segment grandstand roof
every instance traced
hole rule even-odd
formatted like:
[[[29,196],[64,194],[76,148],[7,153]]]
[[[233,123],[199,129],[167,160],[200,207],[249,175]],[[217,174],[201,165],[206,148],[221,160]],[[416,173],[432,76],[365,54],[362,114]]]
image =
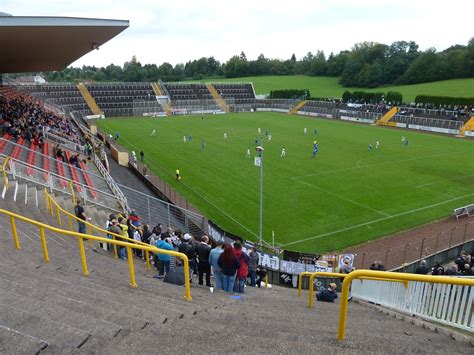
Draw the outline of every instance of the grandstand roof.
[[[0,58],[0,73],[13,73],[62,70],[70,64],[89,52],[99,47],[119,34],[129,26],[129,20],[117,20],[63,17],[39,17],[7,16],[3,13],[0,17],[0,41],[2,48]]]

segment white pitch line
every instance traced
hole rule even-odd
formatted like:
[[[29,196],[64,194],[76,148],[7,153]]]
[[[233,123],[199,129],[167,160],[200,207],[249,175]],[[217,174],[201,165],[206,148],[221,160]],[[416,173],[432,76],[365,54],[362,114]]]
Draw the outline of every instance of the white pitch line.
[[[384,165],[397,163],[416,160],[423,159],[430,157],[438,157],[442,155],[447,155],[458,154],[458,152],[452,152],[448,153],[444,153],[428,155],[416,157],[405,159],[388,161],[380,163],[373,164],[369,164],[364,166],[357,165],[349,168],[329,170],[317,173],[310,174],[292,177],[292,179],[302,178],[307,177],[323,175],[334,173],[342,172],[359,169],[364,168],[371,168],[371,167]],[[358,164],[361,161],[359,160]]]
[[[338,198],[349,202],[364,208],[385,216],[390,218],[390,215],[362,204],[358,202],[345,197],[329,191],[312,184],[301,181],[295,178],[294,180],[298,182],[306,185],[334,196]]]
[[[287,246],[301,243],[307,241],[316,239],[346,231],[360,227],[375,223],[389,219],[420,211],[434,207],[450,202],[474,195],[473,193],[458,197],[457,197],[444,201],[434,204],[407,211],[394,215],[374,220],[356,225],[348,227],[338,230],[306,238],[300,240],[287,243],[281,245],[282,248]]]
[[[438,180],[433,182],[420,185],[417,185],[416,188],[422,188],[428,186],[430,186],[441,182],[457,180],[461,180],[465,178],[472,177],[474,176],[474,174],[469,174],[471,175],[465,175],[457,177],[449,178]]]

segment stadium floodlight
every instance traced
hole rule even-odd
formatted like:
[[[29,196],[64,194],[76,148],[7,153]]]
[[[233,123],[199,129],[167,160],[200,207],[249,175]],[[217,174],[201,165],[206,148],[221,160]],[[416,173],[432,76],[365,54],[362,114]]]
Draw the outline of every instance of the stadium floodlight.
[[[264,148],[261,146],[256,146],[255,148],[258,153],[259,153],[260,157],[260,192],[259,213],[259,239],[260,249],[261,251],[263,246],[262,241],[262,233],[263,211],[263,154]]]

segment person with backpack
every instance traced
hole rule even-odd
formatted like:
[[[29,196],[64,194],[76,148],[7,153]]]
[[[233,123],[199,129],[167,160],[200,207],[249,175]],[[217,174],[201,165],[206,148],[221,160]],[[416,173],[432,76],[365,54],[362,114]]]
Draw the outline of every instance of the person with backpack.
[[[240,266],[237,271],[236,277],[236,281],[234,287],[234,292],[244,293],[245,282],[248,275],[248,269],[249,257],[242,249],[242,244],[238,241],[234,243],[234,254],[239,261],[240,262]]]

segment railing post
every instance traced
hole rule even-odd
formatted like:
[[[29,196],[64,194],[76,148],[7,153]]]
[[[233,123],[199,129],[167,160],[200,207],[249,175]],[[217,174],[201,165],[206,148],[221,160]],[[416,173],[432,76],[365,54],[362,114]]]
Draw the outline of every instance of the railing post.
[[[418,259],[422,259],[423,255],[424,243],[427,238],[428,237],[424,237],[422,240],[420,251],[420,258]]]
[[[367,251],[365,251],[362,256],[362,260],[360,269],[361,268],[362,269],[364,268],[365,256],[367,255]]]
[[[149,251],[147,250],[145,250],[146,266],[147,270],[151,270],[150,259],[149,255]]]
[[[56,208],[57,220],[59,226],[62,226],[61,221],[60,213],[61,214],[58,204],[57,206],[56,204]]]
[[[402,271],[403,273],[405,269],[406,259],[407,248],[410,246],[410,243],[409,243],[405,244],[405,245],[403,257],[402,267]]]
[[[118,258],[118,252],[117,248],[118,249],[116,244],[114,242],[113,246],[114,250],[114,255],[117,260]],[[113,240],[115,241],[116,239],[115,235],[112,235]]]
[[[471,222],[467,222],[469,223],[466,223],[464,231],[462,244],[462,248],[464,248],[465,240],[468,226],[472,223]]]
[[[308,308],[312,308],[313,304],[314,284],[314,280],[316,276],[317,275],[313,273],[310,277],[309,280],[309,289],[308,304]]]
[[[265,288],[268,289],[268,271],[265,275]]]
[[[438,232],[436,238],[435,244],[435,248],[434,253],[436,254],[438,250],[438,246],[439,238],[442,232]]]
[[[455,228],[452,228],[449,241],[448,252],[448,258],[450,254],[450,250],[452,245],[452,237],[453,239],[454,232],[457,228],[458,227],[453,227]]]
[[[192,299],[190,291],[190,281],[189,262],[187,257],[186,254],[183,258],[184,274],[185,295],[185,299],[188,301],[191,301]]]
[[[15,220],[13,216],[10,216],[10,220],[12,232],[14,240],[15,247],[16,249],[20,249],[20,244],[18,236],[16,227]]]
[[[70,230],[73,231],[72,219],[68,214],[68,221]]]
[[[49,262],[49,256],[46,241],[44,227],[40,227],[40,235],[42,246],[44,260],[45,262]]]
[[[138,287],[137,286],[136,282],[135,275],[133,260],[133,254],[130,246],[127,246],[127,254],[129,266],[130,278],[130,286],[134,288]]]
[[[92,235],[91,231],[91,227],[88,223],[87,225],[87,234]],[[92,248],[93,244],[93,243],[91,239],[89,239],[89,244]]]
[[[82,271],[84,276],[88,276],[89,275],[86,258],[83,237],[78,237],[79,246],[81,262],[82,266]]]
[[[388,254],[389,252],[393,250],[390,248],[386,251],[385,256],[385,260],[384,264],[387,269],[389,268],[387,268]]]

